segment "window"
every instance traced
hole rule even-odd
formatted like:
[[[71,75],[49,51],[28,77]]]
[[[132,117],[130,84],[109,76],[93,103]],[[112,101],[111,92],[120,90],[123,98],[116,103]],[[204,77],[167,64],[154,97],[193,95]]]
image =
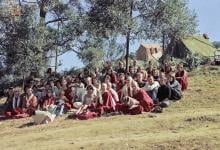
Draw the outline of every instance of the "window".
[[[154,54],[154,49],[152,48],[150,48],[150,51],[151,55]]]
[[[155,49],[155,53],[158,53],[158,51],[156,47]]]

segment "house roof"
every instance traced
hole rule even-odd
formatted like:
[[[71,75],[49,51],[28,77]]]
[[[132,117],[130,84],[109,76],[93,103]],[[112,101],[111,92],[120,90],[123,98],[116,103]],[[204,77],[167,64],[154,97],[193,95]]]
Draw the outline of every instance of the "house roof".
[[[187,49],[193,53],[198,53],[199,55],[206,56],[211,57],[209,56],[214,56],[214,51],[216,51],[216,49],[212,43],[207,39],[206,40],[203,36],[197,35],[195,36],[190,36],[186,38],[182,39],[183,44],[185,45]]]
[[[142,46],[147,49],[152,48],[160,48],[162,47],[158,44],[142,44],[139,46]]]

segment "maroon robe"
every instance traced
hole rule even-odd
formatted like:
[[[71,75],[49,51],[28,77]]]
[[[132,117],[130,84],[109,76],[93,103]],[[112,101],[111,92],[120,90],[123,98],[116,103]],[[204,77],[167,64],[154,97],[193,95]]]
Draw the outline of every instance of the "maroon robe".
[[[134,93],[133,98],[139,101],[141,106],[142,106],[145,112],[148,112],[152,110],[154,105],[153,100],[148,95],[145,90],[141,89],[139,89],[139,90],[135,95]]]
[[[188,86],[188,73],[184,70],[180,72],[177,72],[175,76],[177,81],[179,82],[181,86],[181,90],[183,91],[187,90]]]
[[[44,97],[42,106],[40,107],[43,109],[47,108],[46,107],[51,105],[54,104],[55,101],[53,97],[51,96],[52,97],[45,96],[47,97]]]
[[[23,98],[22,102],[23,104],[23,108],[27,109],[26,110],[26,112],[22,112],[28,114],[28,116],[32,116],[34,112],[37,108],[37,104],[38,105],[36,96],[33,95],[31,98],[30,97],[28,101],[27,98]]]

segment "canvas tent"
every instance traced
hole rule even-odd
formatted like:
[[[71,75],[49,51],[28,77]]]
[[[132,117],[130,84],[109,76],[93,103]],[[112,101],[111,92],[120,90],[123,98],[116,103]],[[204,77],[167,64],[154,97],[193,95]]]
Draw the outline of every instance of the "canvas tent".
[[[216,50],[215,46],[209,41],[209,39],[201,35],[196,35],[192,36],[189,36],[178,41],[172,50],[168,52],[171,56],[178,58],[182,58],[181,59],[193,56],[204,57],[209,58],[213,58],[214,54],[214,53]]]

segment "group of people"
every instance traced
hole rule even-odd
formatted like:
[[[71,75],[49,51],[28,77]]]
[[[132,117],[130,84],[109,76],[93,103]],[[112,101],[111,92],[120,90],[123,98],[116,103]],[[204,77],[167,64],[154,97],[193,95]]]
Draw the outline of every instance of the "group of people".
[[[69,75],[58,77],[53,73],[51,69],[48,69],[46,76],[42,79],[37,79],[31,78],[28,80],[24,89],[24,93],[21,93],[21,89],[17,88],[10,88],[7,94],[7,99],[5,105],[5,109],[4,118],[10,119],[11,118],[20,118],[37,115],[44,112],[58,116],[68,113],[70,118],[82,120],[85,120],[108,115],[124,114],[135,115],[141,114],[145,112],[154,112],[158,113],[163,111],[163,108],[168,107],[173,102],[180,100],[183,95],[183,91],[187,90],[188,82],[188,77],[187,72],[183,69],[183,64],[178,64],[174,69],[169,63],[165,63],[159,67],[157,67],[149,63],[148,68],[144,68],[138,65],[136,60],[129,66],[128,71],[126,71],[123,61],[120,61],[115,67],[110,62],[106,62],[102,69],[97,68],[93,69],[85,69],[77,75]]]

